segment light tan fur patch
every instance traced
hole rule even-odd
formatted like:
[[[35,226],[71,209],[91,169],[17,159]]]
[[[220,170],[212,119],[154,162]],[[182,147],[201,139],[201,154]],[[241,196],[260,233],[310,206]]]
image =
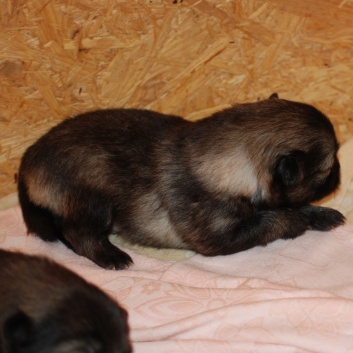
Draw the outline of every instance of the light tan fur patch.
[[[239,149],[239,150],[232,153],[225,151],[225,153],[219,156],[214,155],[204,158],[201,162],[194,165],[194,169],[198,178],[213,191],[229,193],[235,195],[240,195],[251,198],[257,192],[259,185],[254,166],[247,154]]]
[[[167,247],[183,249],[188,249],[188,247],[177,234],[171,222],[170,221],[168,213],[161,203],[158,194],[153,192],[141,196],[138,200],[136,211],[136,219],[138,224],[143,227],[143,231],[147,236],[148,238],[139,240],[139,243],[143,243],[160,247]]]
[[[64,215],[65,211],[65,197],[62,191],[60,190],[58,185],[54,183],[47,180],[46,173],[43,169],[37,169],[35,170],[31,170],[25,177],[25,182],[27,189],[29,197],[33,203],[43,207],[51,209],[55,213],[60,215]]]

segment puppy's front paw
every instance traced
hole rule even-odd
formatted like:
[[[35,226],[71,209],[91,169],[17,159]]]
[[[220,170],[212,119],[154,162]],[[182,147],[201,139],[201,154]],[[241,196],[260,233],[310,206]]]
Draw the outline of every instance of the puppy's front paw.
[[[330,208],[317,206],[313,206],[309,205],[300,209],[308,219],[309,223],[309,228],[313,230],[328,231],[333,229],[345,223],[345,218],[339,211]]]

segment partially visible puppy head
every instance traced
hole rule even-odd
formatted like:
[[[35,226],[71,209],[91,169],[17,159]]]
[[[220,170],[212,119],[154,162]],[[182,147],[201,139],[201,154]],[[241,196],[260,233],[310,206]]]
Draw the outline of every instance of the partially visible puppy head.
[[[0,249],[0,283],[6,283],[6,286],[0,286],[0,353],[131,353],[127,313],[123,308],[97,287],[89,283],[71,271],[44,257],[32,256]]]
[[[271,206],[298,206],[319,200],[336,190],[340,182],[340,167],[337,155],[339,146],[331,123],[327,117],[314,107],[306,104],[278,99],[278,95],[272,95],[268,101],[273,110],[273,114],[278,117],[278,124],[283,127],[273,129],[274,135],[272,139],[272,145],[268,149],[268,154],[272,159],[267,161],[271,177],[265,202]],[[280,122],[282,118],[285,125]],[[278,106],[272,104],[278,102]]]
[[[67,299],[63,301],[51,312],[40,320],[30,317],[20,310],[8,318],[3,326],[4,353],[110,353],[132,353],[131,345],[128,339],[127,314],[124,309],[118,308],[112,303],[108,303],[106,298],[102,296],[101,301],[97,292],[92,298],[89,292],[74,291]]]
[[[338,144],[332,124],[326,116],[311,105],[277,98],[278,94],[273,94],[270,98],[254,103],[240,104],[212,115],[210,118],[199,121],[200,130],[192,138],[200,141],[193,152],[194,158],[193,167],[197,176],[210,191],[250,198],[254,204],[270,207],[297,207],[320,199],[337,189],[340,181],[340,166],[337,158]]]

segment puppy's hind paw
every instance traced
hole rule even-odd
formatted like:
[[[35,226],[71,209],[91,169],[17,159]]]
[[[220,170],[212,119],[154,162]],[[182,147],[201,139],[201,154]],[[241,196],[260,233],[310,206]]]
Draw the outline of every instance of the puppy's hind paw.
[[[129,255],[123,251],[113,245],[108,241],[101,244],[105,246],[96,247],[94,254],[90,259],[94,262],[99,266],[106,269],[118,270],[122,270],[127,268],[134,263]]]
[[[313,206],[309,205],[300,209],[309,220],[309,229],[323,231],[328,231],[333,229],[345,223],[345,218],[339,211],[330,208],[317,206]]]
[[[122,270],[126,269],[131,265],[133,264],[133,261],[129,255],[123,252],[121,252],[118,257],[115,255],[111,256],[108,254],[103,257],[100,258],[95,261],[99,266],[105,268],[105,269],[118,270]]]

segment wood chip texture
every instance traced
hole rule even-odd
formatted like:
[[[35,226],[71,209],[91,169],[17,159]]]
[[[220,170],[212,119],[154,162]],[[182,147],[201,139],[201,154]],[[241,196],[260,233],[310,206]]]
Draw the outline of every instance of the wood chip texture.
[[[0,0],[0,198],[16,190],[15,177],[21,157],[26,148],[51,127],[69,116],[94,109],[128,107],[153,109],[161,112],[181,115],[189,119],[198,119],[235,103],[254,101],[277,91],[282,98],[305,101],[316,106],[327,114],[333,122],[341,144],[353,136],[353,60],[353,0],[241,0],[237,1],[183,0]]]

